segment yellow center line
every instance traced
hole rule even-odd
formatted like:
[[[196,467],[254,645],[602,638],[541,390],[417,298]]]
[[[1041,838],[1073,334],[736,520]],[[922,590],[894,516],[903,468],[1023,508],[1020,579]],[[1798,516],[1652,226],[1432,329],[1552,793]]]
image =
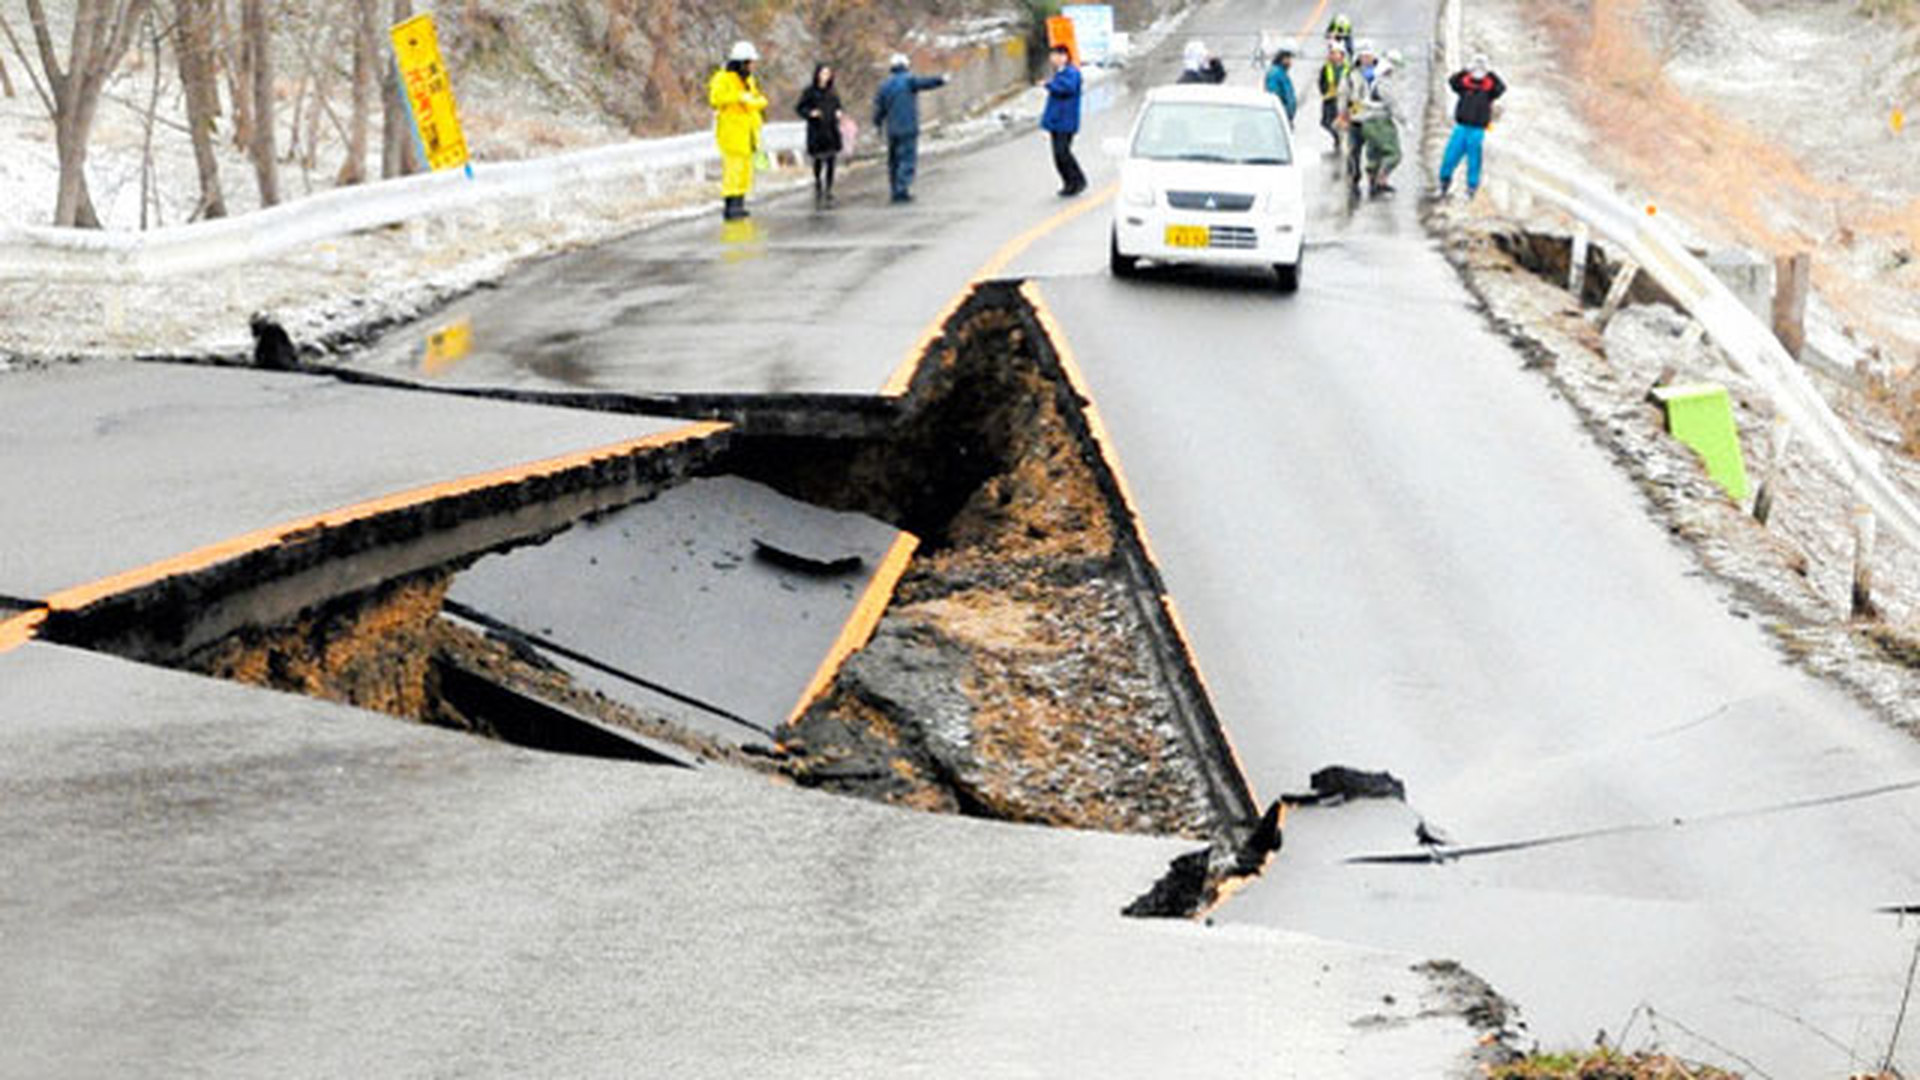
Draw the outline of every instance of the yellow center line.
[[[1083,402],[1082,411],[1095,445],[1116,483],[1127,516],[1149,562],[1158,567],[1160,563],[1130,483],[1121,464],[1119,452],[1099,409],[1091,386],[1077,360],[1068,336],[1035,281],[1022,284],[1020,290],[1051,343],[1062,371],[1075,395]],[[1163,592],[1158,599],[1189,666],[1210,702],[1214,698],[1184,622],[1170,592]],[[1220,723],[1221,739],[1238,775],[1244,780],[1257,808],[1260,800],[1224,721]]]
[[[45,609],[31,611],[0,621],[0,654],[4,654],[30,642],[39,628],[46,620],[48,613]]]
[[[939,338],[946,325],[978,284],[996,278],[1013,262],[1039,241],[1067,224],[1104,205],[1116,195],[1119,186],[1116,180],[1096,191],[1087,198],[1057,212],[1008,241],[972,274],[965,284],[930,322],[881,389],[882,397],[901,397],[909,390],[913,375],[933,343]]]
[[[1116,179],[1085,199],[1055,213],[1008,241],[971,275],[965,284],[931,321],[884,384],[880,392],[883,397],[902,397],[910,387],[913,376],[931,346],[940,336],[946,325],[978,284],[995,278],[1034,245],[1074,220],[1104,205],[1117,194],[1119,183]],[[1311,35],[1332,0],[1319,0],[1300,27],[1299,36]]]
[[[891,603],[895,589],[904,575],[919,544],[918,537],[903,532],[892,545],[834,643],[799,698],[788,719],[789,725],[796,723],[814,701],[828,691],[844,663],[868,643]]]

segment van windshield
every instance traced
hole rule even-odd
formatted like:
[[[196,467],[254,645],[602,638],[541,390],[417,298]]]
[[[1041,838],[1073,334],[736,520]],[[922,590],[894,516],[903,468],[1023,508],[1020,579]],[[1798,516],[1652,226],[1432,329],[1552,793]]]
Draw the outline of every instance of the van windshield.
[[[1248,165],[1291,165],[1292,147],[1277,109],[1256,106],[1192,102],[1161,102],[1150,105],[1141,121],[1131,150],[1134,157],[1158,160],[1215,162]]]

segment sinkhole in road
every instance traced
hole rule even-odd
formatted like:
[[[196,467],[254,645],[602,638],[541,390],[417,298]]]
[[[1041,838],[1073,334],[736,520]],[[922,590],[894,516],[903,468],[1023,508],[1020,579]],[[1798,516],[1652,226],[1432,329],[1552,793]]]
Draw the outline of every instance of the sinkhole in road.
[[[561,513],[530,494],[510,511],[519,525],[503,532],[487,502],[411,510],[433,560],[393,558],[390,521],[300,537],[302,549],[150,586],[140,598],[49,620],[52,639],[553,751],[693,766],[741,766],[821,791],[1004,821],[1203,839],[1234,853],[1259,826],[1259,813],[1210,704],[1115,472],[1037,314],[1016,286],[978,287],[923,353],[906,394],[869,409],[780,397],[686,404],[684,409],[729,425],[704,447],[608,474],[618,497],[592,497],[593,477],[549,486]]]

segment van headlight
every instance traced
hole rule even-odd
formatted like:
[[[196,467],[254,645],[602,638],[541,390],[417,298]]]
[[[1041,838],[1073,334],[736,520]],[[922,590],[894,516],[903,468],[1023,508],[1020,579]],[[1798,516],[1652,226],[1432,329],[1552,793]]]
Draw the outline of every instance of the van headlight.
[[[1155,203],[1155,191],[1151,184],[1143,182],[1134,181],[1128,183],[1123,187],[1122,200],[1125,205],[1143,208],[1151,208]]]

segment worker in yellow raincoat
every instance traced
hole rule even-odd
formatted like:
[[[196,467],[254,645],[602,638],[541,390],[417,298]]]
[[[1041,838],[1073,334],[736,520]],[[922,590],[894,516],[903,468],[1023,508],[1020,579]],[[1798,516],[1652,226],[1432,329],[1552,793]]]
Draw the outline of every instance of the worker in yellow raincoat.
[[[759,152],[764,113],[770,103],[761,91],[752,69],[760,54],[750,42],[741,41],[732,47],[726,66],[714,74],[709,84],[709,103],[716,113],[716,139],[723,163],[722,190],[724,201],[723,217],[729,221],[747,217],[746,198],[751,190],[756,157]]]

